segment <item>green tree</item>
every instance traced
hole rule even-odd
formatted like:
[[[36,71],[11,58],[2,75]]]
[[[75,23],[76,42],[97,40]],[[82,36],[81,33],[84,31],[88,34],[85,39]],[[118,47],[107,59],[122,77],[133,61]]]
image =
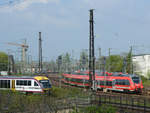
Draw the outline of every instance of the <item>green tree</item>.
[[[6,53],[2,52],[0,52],[0,71],[7,71],[8,69],[8,55]]]
[[[58,73],[59,72],[61,71],[62,59],[62,55],[59,55],[57,59],[56,60]]]
[[[62,63],[63,67],[62,67],[65,72],[67,72],[71,71],[71,61],[70,54],[69,53],[65,53],[67,54],[63,55],[62,59]]]
[[[104,66],[103,62],[104,64],[104,56],[103,56],[99,57],[99,58],[95,60],[95,69],[98,70],[103,70]]]
[[[147,76],[146,76],[150,81],[150,70],[147,71]]]
[[[122,72],[123,64],[123,60],[122,56],[118,55],[111,55],[108,59],[107,57],[106,64],[106,70],[110,70],[110,72]]]
[[[55,72],[57,68],[56,64],[54,60],[51,60],[49,64],[49,70],[53,72]]]
[[[126,72],[128,73],[132,73],[132,50],[131,48],[127,56],[126,57],[127,63]]]
[[[88,68],[88,55],[86,51],[84,49],[80,54],[80,60],[79,58],[80,65],[80,69],[85,70],[89,69]]]

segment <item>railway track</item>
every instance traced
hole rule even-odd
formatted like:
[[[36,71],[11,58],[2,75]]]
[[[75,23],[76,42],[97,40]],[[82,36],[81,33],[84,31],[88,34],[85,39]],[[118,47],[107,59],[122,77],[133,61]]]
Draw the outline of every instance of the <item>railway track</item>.
[[[130,93],[128,94],[120,92],[113,92],[111,91],[107,92],[99,91],[92,93],[94,92],[89,93],[91,92],[87,89],[85,87],[84,89],[86,89],[87,90],[82,90],[83,88],[69,85],[64,84],[64,83],[60,82],[60,77],[56,75],[49,75],[49,77],[53,85],[58,87],[59,85],[60,87],[60,83],[61,83],[61,87],[66,88],[76,88],[81,89],[81,91],[86,92],[91,95],[90,98],[90,103],[94,104],[103,105],[101,104],[106,104],[114,106],[118,108],[126,110],[130,110],[131,112],[131,113],[135,112],[136,113],[136,112],[141,113],[150,113],[150,95],[147,94],[147,90],[145,89],[143,93],[144,94],[138,94]],[[78,103],[77,104],[78,106]]]
[[[144,89],[144,92],[143,90],[142,94],[128,93],[118,92],[114,91],[116,92],[113,91],[105,92],[98,90],[96,93],[96,95],[104,94],[108,95],[112,94],[110,95],[116,95],[120,96],[118,95],[127,96],[137,97],[144,98],[150,98],[150,90],[146,89]],[[61,83],[61,87],[67,88],[65,87],[69,88],[76,87],[80,89],[83,89],[83,87],[79,87],[71,85],[64,84],[64,83],[60,81],[60,76],[57,75],[59,74],[49,74],[48,76],[54,86],[60,86]],[[90,90],[86,90],[84,91],[88,91]]]

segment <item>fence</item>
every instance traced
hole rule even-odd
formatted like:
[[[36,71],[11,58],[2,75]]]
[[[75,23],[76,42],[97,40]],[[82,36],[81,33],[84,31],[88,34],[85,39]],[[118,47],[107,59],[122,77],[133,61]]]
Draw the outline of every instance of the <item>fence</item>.
[[[124,96],[126,95],[119,95],[121,96],[115,95],[108,95],[103,94],[99,95],[99,100],[98,98],[99,102],[99,105],[104,104],[109,104],[114,106],[123,108],[128,109],[143,111],[144,111],[144,113],[148,112],[149,111],[150,113],[150,98],[145,98],[147,97],[143,98],[139,97],[141,96],[137,97],[133,97],[130,95]]]

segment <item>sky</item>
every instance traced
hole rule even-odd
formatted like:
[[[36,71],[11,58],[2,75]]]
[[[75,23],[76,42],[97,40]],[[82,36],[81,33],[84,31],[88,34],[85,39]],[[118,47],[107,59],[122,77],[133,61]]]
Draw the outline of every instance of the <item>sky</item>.
[[[42,37],[43,57],[48,60],[52,59],[56,59],[59,55],[68,52],[74,56],[79,57],[80,52],[84,49],[88,49],[89,43],[89,10],[94,8],[94,21],[95,43],[95,51],[96,57],[98,54],[98,48],[102,48],[102,55],[108,55],[108,48],[111,48],[111,53],[116,54],[129,51],[131,45],[134,47],[135,51],[145,51],[149,52],[150,46],[150,15],[149,10],[150,0],[0,0],[0,51],[8,52],[8,49],[12,54],[21,55],[16,51],[20,51],[18,46],[10,45],[7,44],[8,42],[22,44],[25,38],[29,46],[28,53],[30,55],[35,59],[39,58],[38,57],[38,32],[42,32]],[[144,49],[137,50],[140,46],[144,48]]]

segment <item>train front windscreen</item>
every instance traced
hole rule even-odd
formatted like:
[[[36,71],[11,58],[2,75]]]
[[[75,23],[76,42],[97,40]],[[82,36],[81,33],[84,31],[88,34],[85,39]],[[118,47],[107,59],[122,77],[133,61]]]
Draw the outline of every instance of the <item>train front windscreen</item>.
[[[41,85],[42,83],[43,88],[51,88],[51,85],[49,80],[40,80]]]
[[[140,82],[140,78],[138,77],[132,77],[133,82],[137,84],[141,83]]]

